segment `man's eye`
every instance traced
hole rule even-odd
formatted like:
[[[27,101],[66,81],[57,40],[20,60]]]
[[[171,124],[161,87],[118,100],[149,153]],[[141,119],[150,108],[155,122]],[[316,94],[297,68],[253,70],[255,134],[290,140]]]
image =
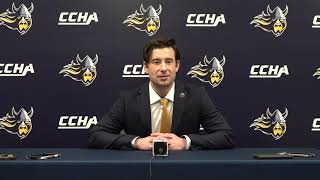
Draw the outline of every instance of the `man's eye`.
[[[160,61],[153,61],[153,64],[160,64]]]

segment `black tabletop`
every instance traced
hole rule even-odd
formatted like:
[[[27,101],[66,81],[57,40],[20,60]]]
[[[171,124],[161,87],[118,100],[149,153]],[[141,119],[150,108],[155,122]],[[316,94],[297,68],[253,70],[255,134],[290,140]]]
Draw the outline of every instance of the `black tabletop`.
[[[112,179],[170,179],[197,179],[200,175],[202,180],[207,179],[224,178],[224,180],[233,179],[246,179],[259,178],[259,180],[268,179],[304,178],[307,174],[310,180],[319,178],[314,172],[320,167],[320,150],[311,148],[240,148],[225,150],[179,151],[170,151],[168,157],[153,157],[151,151],[125,151],[101,149],[70,149],[50,148],[46,149],[28,148],[1,148],[0,153],[8,153],[17,155],[17,160],[0,160],[0,169],[1,177],[12,179],[22,179],[21,174],[27,174],[30,179],[61,179],[70,178],[79,180],[86,179],[101,179],[105,178]],[[305,158],[301,157],[296,157],[292,159],[260,160],[253,157],[256,154],[262,154],[279,153],[282,152],[290,152],[313,153],[317,156]],[[60,153],[61,157],[45,160],[29,160],[25,156],[38,153]],[[278,176],[274,177],[275,172]]]

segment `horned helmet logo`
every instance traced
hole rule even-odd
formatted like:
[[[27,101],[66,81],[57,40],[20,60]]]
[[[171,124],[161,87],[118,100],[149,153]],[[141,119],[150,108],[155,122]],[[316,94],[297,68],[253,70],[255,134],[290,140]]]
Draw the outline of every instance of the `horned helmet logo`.
[[[140,31],[142,31],[146,32],[149,36],[153,36],[158,30],[160,27],[160,15],[162,11],[162,7],[160,3],[158,10],[157,8],[157,10],[152,6],[150,6],[146,9],[144,8],[142,4],[141,4],[139,12],[136,10],[134,14],[129,15],[125,21],[124,20],[123,24],[128,24],[128,26],[131,26]]]
[[[9,28],[9,29],[16,30],[22,35],[26,34],[28,32],[32,25],[32,17],[31,15],[34,9],[33,2],[28,9],[24,4],[22,4],[17,8],[13,2],[11,9],[12,10],[7,9],[6,12],[4,12],[0,14],[0,25],[3,25]]]
[[[288,112],[287,107],[284,112],[285,113],[281,113],[277,108],[272,114],[269,109],[270,108],[268,108],[265,115],[263,113],[260,118],[255,119],[253,123],[249,126],[252,127],[254,127],[254,130],[258,130],[262,132],[264,134],[272,136],[275,140],[279,140],[285,133],[287,128],[286,123],[286,119],[288,115]]]
[[[267,10],[265,13],[264,11],[260,14],[254,17],[250,24],[254,24],[254,27],[259,27],[265,31],[270,32],[272,32],[276,37],[280,36],[284,32],[287,27],[287,23],[286,16],[288,13],[288,6],[283,10],[281,10],[281,8],[277,6],[274,10],[271,10],[269,5],[267,6]]]
[[[75,60],[72,60],[70,64],[65,65],[61,71],[60,70],[59,74],[64,74],[64,77],[67,76],[71,78],[76,81],[80,81],[86,86],[87,86],[91,85],[96,78],[97,74],[96,67],[97,62],[98,64],[98,56],[97,54],[93,60],[87,55],[82,59],[81,59],[78,54]]]
[[[209,83],[213,88],[218,86],[222,81],[224,78],[224,74],[223,67],[225,63],[225,57],[223,56],[222,60],[219,60],[215,57],[214,57],[210,60],[207,59],[207,56],[205,56],[203,61],[198,63],[198,65],[193,66],[189,72],[188,71],[187,75],[192,75],[191,78],[196,78],[203,82]]]
[[[13,106],[11,113],[11,115],[10,116],[8,112],[5,117],[0,118],[0,129],[3,129],[7,131],[8,133],[13,134],[14,134],[20,137],[20,139],[23,139],[28,136],[32,129],[32,123],[31,119],[33,115],[34,112],[32,106],[31,109],[28,113],[23,107],[19,112],[18,111],[17,113]]]
[[[314,76],[318,76],[317,79],[320,79],[320,68],[316,69],[318,70],[312,75]]]

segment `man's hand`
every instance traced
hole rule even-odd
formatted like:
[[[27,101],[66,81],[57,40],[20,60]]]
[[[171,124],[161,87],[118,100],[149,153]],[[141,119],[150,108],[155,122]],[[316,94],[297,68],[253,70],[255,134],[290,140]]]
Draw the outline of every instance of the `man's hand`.
[[[152,150],[153,144],[153,140],[157,138],[149,136],[148,137],[142,138],[137,138],[133,147],[140,150]]]
[[[187,145],[187,142],[185,138],[181,138],[172,133],[152,133],[151,136],[152,137],[156,139],[166,139],[168,141],[169,149],[170,150],[185,150]]]

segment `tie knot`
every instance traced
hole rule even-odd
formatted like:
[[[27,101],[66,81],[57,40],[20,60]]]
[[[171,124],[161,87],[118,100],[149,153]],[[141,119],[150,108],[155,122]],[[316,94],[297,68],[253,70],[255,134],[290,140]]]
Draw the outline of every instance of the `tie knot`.
[[[168,105],[168,101],[169,103],[168,99],[164,98],[161,98],[160,100],[160,104],[164,107],[166,108]]]

